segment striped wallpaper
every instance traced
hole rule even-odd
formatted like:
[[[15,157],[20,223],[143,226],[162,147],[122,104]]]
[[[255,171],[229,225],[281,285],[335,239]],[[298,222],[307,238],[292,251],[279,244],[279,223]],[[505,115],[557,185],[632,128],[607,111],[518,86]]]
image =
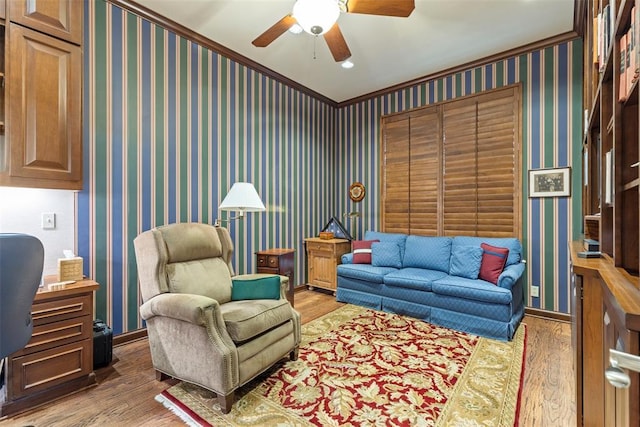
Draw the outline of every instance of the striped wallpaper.
[[[217,206],[235,181],[253,181],[267,208],[267,213],[249,214],[245,220],[228,225],[236,246],[234,264],[238,273],[255,271],[254,251],[272,247],[295,247],[297,283],[305,280],[304,238],[315,235],[331,216],[358,210],[363,216],[344,224],[356,236],[378,225],[379,120],[382,115],[517,82],[523,83],[523,138],[525,170],[529,168],[574,165],[574,176],[579,178],[581,109],[581,42],[576,41],[491,64],[339,109],[335,108],[180,37],[102,0],[85,3],[84,133],[84,190],[77,196],[77,248],[85,263],[85,271],[102,285],[96,296],[96,316],[107,321],[117,334],[141,328],[137,276],[132,241],[144,229],[181,220],[213,223],[218,216]],[[569,309],[566,241],[580,232],[580,187],[575,178],[572,199],[523,199],[528,283],[541,285],[540,298],[529,298],[528,306],[567,313]],[[352,181],[362,181],[368,190],[364,201],[351,203],[346,192]],[[525,194],[528,180],[523,176]]]

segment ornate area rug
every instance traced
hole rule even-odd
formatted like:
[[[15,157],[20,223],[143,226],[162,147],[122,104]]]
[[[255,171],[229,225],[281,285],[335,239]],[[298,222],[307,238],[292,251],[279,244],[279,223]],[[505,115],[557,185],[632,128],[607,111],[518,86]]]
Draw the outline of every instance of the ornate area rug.
[[[162,392],[155,398],[183,419],[187,424],[195,426],[373,426],[517,426],[525,353],[526,327],[521,323],[512,342],[502,342],[451,330],[407,317],[347,305],[302,326],[303,336],[298,360],[282,362],[235,393],[237,401],[228,415],[221,413],[214,393],[188,383],[180,383]]]

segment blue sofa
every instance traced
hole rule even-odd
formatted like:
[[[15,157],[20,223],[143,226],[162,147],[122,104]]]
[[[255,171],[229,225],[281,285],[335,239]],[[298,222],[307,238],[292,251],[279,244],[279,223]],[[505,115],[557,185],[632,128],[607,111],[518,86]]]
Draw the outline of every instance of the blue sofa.
[[[367,231],[363,240],[380,240],[372,248],[373,264],[353,264],[353,253],[342,255],[342,264],[337,267],[337,284],[336,299],[340,301],[418,318],[434,324],[486,337],[503,340],[511,340],[524,314],[524,298],[522,278],[525,266],[522,256],[522,247],[518,238],[490,238],[459,236],[455,237],[428,237],[371,231]],[[496,284],[480,279],[473,279],[473,270],[469,273],[465,269],[474,269],[477,277],[477,254],[482,243],[509,249],[506,264]]]

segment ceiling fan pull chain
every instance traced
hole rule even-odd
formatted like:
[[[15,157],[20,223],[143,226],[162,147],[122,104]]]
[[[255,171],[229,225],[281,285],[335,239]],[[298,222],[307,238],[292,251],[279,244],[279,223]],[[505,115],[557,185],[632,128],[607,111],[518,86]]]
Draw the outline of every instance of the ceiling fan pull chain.
[[[316,60],[316,41],[318,37],[317,35],[314,36],[313,49],[313,59]]]

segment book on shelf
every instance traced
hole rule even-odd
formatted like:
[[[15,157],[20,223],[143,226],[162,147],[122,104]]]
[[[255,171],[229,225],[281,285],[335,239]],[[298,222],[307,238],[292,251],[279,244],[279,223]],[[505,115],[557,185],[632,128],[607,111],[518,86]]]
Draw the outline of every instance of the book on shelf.
[[[638,40],[637,21],[637,17],[636,8],[634,5],[631,10],[631,26],[627,34],[627,36],[630,40],[631,49],[629,58],[630,60],[629,80],[630,84],[628,86],[629,90],[638,77],[639,68],[638,67]]]
[[[614,36],[613,32],[615,25],[615,3],[613,8],[610,4],[606,4],[594,20],[594,51],[597,46],[597,55],[594,55],[594,63],[598,64],[600,72],[604,72],[606,66],[608,51]]]
[[[582,251],[577,253],[578,257],[583,258],[599,258],[601,257],[601,253],[598,251]]]
[[[632,88],[634,80],[635,68],[635,51],[634,28],[635,20],[632,13],[631,25],[629,29],[626,34],[627,47],[626,52],[626,68],[625,72],[627,97],[627,99]]]
[[[584,244],[584,249],[587,251],[598,251],[600,250],[599,243],[598,241],[593,239],[586,238],[582,240]]]
[[[599,26],[599,14],[593,18],[592,37],[593,35],[592,44],[592,56],[594,65],[598,65],[600,61],[599,56],[600,51],[599,48],[599,30],[598,32]]]
[[[632,9],[632,17],[633,29],[635,48],[635,59],[634,80],[637,80],[640,75],[640,48],[638,45],[640,42],[640,0],[635,0],[635,5]]]
[[[613,201],[613,150],[609,150],[605,155],[605,191],[604,200],[605,204],[611,204]]]
[[[619,86],[618,99],[621,103],[626,100],[627,94],[627,80],[626,76],[627,66],[627,34],[625,34],[620,37],[619,44],[620,53],[619,74]]]

